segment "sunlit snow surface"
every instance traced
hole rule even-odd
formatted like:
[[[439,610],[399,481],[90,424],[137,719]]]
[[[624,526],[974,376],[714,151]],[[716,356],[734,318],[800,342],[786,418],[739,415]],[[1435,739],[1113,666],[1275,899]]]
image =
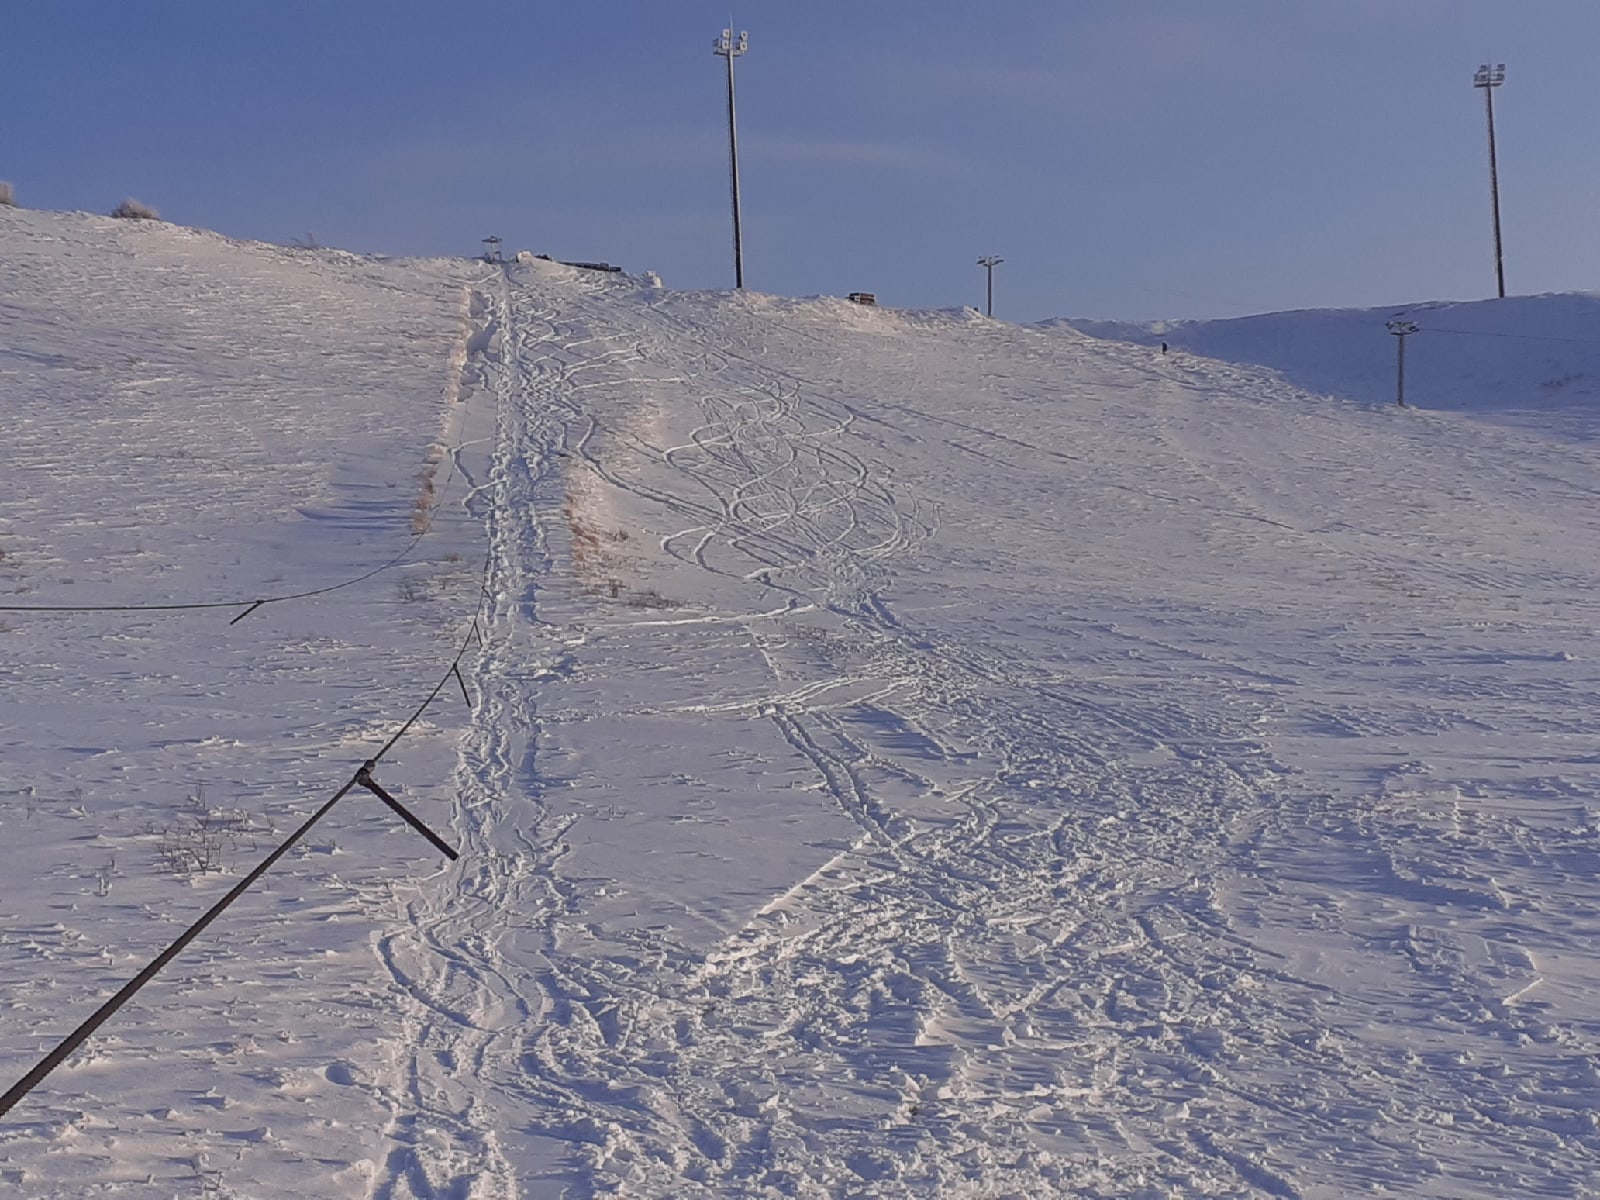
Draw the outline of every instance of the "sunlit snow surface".
[[[1538,301],[1503,310],[1498,378],[1452,409],[1408,410],[1323,382],[1050,328],[762,296],[680,293],[554,264],[385,263],[89,218],[0,211],[0,400],[7,414],[0,603],[126,603],[258,598],[334,584],[409,555],[361,584],[256,610],[0,616],[0,1063],[13,1079],[183,927],[380,746],[435,683],[478,611],[486,645],[465,659],[473,712],[446,690],[378,774],[464,850],[451,869],[366,794],[351,795],[296,853],[0,1124],[0,1177],[26,1195],[434,1197],[635,1196],[1476,1196],[1593,1194],[1599,1168],[1600,672],[1595,665],[1600,464],[1584,405],[1525,394]],[[234,821],[221,873],[172,871],[159,851],[202,810]],[[1360,326],[1389,354],[1380,312]]]

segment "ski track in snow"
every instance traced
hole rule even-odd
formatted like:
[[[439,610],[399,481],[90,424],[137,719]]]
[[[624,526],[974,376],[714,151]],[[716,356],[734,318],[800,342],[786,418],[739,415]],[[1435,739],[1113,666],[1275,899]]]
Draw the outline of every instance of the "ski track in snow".
[[[184,706],[227,704],[234,743],[197,753],[212,771],[254,761],[298,781],[291,752],[359,762],[394,705],[318,708],[330,687],[364,698],[427,666],[473,611],[476,561],[488,561],[469,687],[476,704],[453,768],[461,862],[437,872],[401,830],[340,814],[360,861],[329,880],[320,841],[260,901],[271,915],[242,945],[182,964],[0,1127],[0,1179],[61,1195],[269,1194],[290,1182],[372,1200],[484,1200],[530,1196],[1591,1196],[1600,1170],[1596,742],[1600,452],[1581,437],[1309,396],[1264,370],[966,316],[862,309],[840,301],[677,293],[551,263],[475,269],[313,264],[322,296],[293,290],[294,260],[250,249],[259,287],[325,314],[361,296],[363,336],[382,346],[388,290],[429,292],[402,328],[455,379],[440,440],[450,459],[400,624],[343,595],[287,629],[248,622],[175,657],[149,622],[92,625],[105,639],[79,652],[31,632],[34,671],[83,697],[94,670],[122,670],[109,704],[164,706],[155,733],[189,738]],[[77,885],[29,908],[0,892],[11,1062],[127,972],[110,946],[111,910]],[[0,522],[0,565],[20,587],[132,586],[94,558],[96,539],[121,544],[52,465],[60,429],[31,415],[11,453],[43,485],[26,521]],[[189,549],[131,519],[124,530],[188,584],[223,585],[293,542],[299,571],[323,563],[298,523],[244,546],[250,514],[282,494],[247,468],[285,452],[258,432]],[[99,817],[96,847],[131,852],[102,775],[121,763],[151,797],[168,742],[114,749],[28,753],[36,790],[11,779],[0,816],[44,847],[43,827]],[[303,456],[292,487],[329,492],[306,518],[385,559],[410,497],[384,497],[377,467],[345,503],[310,467],[318,439],[349,463],[328,426],[271,433]],[[102,285],[125,297],[200,253],[227,264],[246,252],[168,232],[115,230],[130,259]],[[302,724],[268,735],[227,671],[193,677],[217,655],[254,669]],[[8,365],[31,398],[75,367],[33,326]],[[381,774],[430,786],[453,718]],[[433,409],[391,429],[374,401],[362,431],[394,456],[438,418]],[[373,351],[339,379],[374,392],[408,386]],[[298,938],[316,923],[327,971],[302,970]],[[146,886],[136,942],[174,894]],[[35,793],[88,782],[76,810]],[[189,452],[220,455],[200,411]],[[274,368],[304,387],[287,333]],[[196,338],[233,332],[214,310]],[[435,298],[471,284],[462,312]]]
[[[1395,689],[1391,643],[1426,602],[1389,621],[1389,599],[1464,590],[1502,618],[1504,574],[1442,560],[1462,537],[1450,511],[1393,547],[1310,518],[1302,497],[1269,495],[1255,456],[1294,454],[1334,475],[1317,496],[1377,483],[1360,454],[1387,433],[1332,412],[1289,416],[1289,432],[1240,443],[1282,386],[1219,364],[1165,373],[1136,358],[1141,452],[1107,455],[1103,416],[1073,413],[1043,440],[983,427],[981,412],[871,403],[869,384],[806,377],[820,359],[791,339],[771,366],[758,329],[711,337],[690,303],[666,298],[624,310],[616,284],[585,282],[553,305],[516,273],[502,298],[494,647],[479,669],[485,695],[461,783],[472,859],[461,897],[415,913],[424,967],[400,968],[424,1015],[408,1069],[422,1127],[516,1131],[431,1193],[608,1195],[1450,1195],[1581,1191],[1595,1166],[1595,1029],[1576,1004],[1551,1021],[1537,999],[1545,983],[1516,914],[1538,908],[1539,877],[1564,856],[1563,889],[1592,925],[1593,826],[1543,828],[1507,809],[1455,807],[1444,837],[1424,764],[1309,792],[1271,735],[1328,716],[1296,699],[1333,660],[1378,693]],[[1165,531],[1168,553],[1201,557],[1187,594],[1165,596],[1145,565],[1135,606],[1070,589],[1087,570],[1068,555],[990,593],[927,583],[942,526],[1027,504],[1028,484],[1066,464],[1105,522],[1132,529],[1171,507],[1207,505],[1194,546]],[[752,759],[764,780],[791,776],[793,844],[746,847],[772,860],[772,883],[739,908],[670,881],[681,868],[596,843],[659,833],[659,815],[688,824],[702,871],[738,873],[740,801]],[[1016,473],[1015,491],[941,497],[928,442]],[[696,745],[697,774],[651,773],[647,751],[608,771],[596,747],[657,744],[659,724]],[[1286,545],[1266,566],[1307,576],[1224,609],[1261,547]],[[1432,686],[1376,733],[1446,730]],[[1425,478],[1384,484],[1384,502],[1400,502],[1448,485]],[[1018,337],[1004,349],[1059,370],[1060,351]],[[1308,655],[1299,622],[1329,625],[1328,645]],[[1485,648],[1483,664],[1500,669],[1515,656]]]

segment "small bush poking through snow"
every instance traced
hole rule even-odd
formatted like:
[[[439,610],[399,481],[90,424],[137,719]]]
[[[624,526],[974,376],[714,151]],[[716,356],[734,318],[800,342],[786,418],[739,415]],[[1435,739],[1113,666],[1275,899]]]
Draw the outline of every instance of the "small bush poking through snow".
[[[15,206],[16,202],[13,186],[8,182],[4,181],[0,181],[0,206]]]
[[[156,209],[136,199],[130,197],[125,199],[112,210],[110,215],[115,218],[146,220],[159,220],[159,214]]]

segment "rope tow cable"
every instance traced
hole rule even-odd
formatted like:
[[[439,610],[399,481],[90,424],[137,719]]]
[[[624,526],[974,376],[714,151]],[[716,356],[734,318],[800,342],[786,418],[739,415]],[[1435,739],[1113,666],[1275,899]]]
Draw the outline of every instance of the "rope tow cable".
[[[0,1117],[4,1115],[86,1040],[215,920],[335,806],[357,783],[357,777],[353,777],[209,910],[188,928],[149,964],[64,1039],[0,1098]]]
[[[453,862],[460,856],[372,779],[370,773],[377,760],[367,760],[345,784],[233,888],[95,1012],[68,1035],[0,1098],[0,1118],[4,1115],[90,1037],[98,1029],[239,898],[358,784],[374,793]]]

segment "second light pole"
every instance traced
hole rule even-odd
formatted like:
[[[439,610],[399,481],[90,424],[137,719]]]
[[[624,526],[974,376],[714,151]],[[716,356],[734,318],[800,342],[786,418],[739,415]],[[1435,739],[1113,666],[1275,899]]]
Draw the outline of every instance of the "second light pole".
[[[1498,297],[1505,298],[1505,289],[1501,240],[1501,226],[1497,168],[1493,97],[1494,90],[1503,84],[1505,75],[1504,64],[1484,64],[1474,74],[1474,87],[1483,89],[1486,101],[1488,137],[1489,166],[1495,250],[1495,261]]]
[[[976,263],[985,268],[987,277],[986,298],[986,315],[992,317],[992,306],[993,294],[992,277],[993,267],[1005,261],[1001,258],[992,255],[980,257]]]
[[[736,40],[731,26],[713,43],[714,54],[725,58],[727,66],[727,98],[729,133],[733,236],[736,288],[742,289],[743,282],[739,176],[737,150],[734,59],[744,54],[748,47],[748,32],[740,32]]]

